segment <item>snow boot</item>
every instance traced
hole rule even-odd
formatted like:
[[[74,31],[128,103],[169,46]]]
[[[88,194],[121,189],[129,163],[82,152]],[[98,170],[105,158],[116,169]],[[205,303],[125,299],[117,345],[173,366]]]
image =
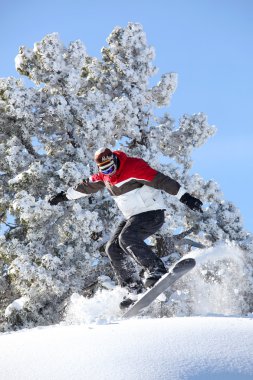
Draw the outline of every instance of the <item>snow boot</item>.
[[[145,278],[144,283],[145,288],[150,288],[167,272],[166,268],[160,267],[162,268],[157,268],[153,270],[149,271],[149,272]]]
[[[127,285],[128,291],[129,292],[128,296],[125,296],[122,301],[121,301],[119,306],[121,310],[123,310],[127,308],[131,305],[136,301],[138,297],[136,296],[141,293],[142,293],[143,289],[143,285],[141,281],[136,281],[138,282],[131,283]]]
[[[124,310],[134,303],[137,300],[132,299],[129,297],[123,297],[125,298],[121,301],[119,306],[121,310]]]

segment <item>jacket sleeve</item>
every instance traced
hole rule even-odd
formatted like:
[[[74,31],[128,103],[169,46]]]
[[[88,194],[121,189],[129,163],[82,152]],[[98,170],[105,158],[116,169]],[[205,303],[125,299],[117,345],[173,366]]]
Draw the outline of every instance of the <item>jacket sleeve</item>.
[[[170,177],[150,167],[148,163],[141,159],[137,159],[135,169],[136,176],[135,176],[138,182],[143,184],[154,188],[160,190],[162,190],[172,195],[181,196],[181,192],[185,192],[178,182]],[[181,191],[178,190],[181,188]]]
[[[172,195],[177,195],[179,192],[181,186],[180,185],[177,181],[168,176],[163,174],[163,173],[157,171],[157,173],[152,180],[145,183],[148,186],[153,187],[156,189],[162,190]]]
[[[84,197],[97,192],[100,190],[104,189],[105,185],[103,181],[101,179],[99,175],[100,174],[96,174],[87,179],[84,180],[74,188],[69,188],[66,193],[66,197],[70,200],[78,199],[79,198]]]

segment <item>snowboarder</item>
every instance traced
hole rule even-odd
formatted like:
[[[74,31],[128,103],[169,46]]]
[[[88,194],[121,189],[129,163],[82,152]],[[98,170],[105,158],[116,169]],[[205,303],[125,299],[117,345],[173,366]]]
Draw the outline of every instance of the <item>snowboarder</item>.
[[[152,287],[163,274],[167,272],[163,262],[144,241],[146,239],[160,229],[164,222],[164,215],[165,207],[160,190],[176,196],[180,201],[193,210],[202,212],[202,201],[192,196],[176,181],[149,166],[147,162],[140,158],[129,157],[123,151],[112,151],[108,148],[102,148],[95,152],[94,159],[98,167],[98,173],[83,181],[74,188],[69,188],[66,192],[62,192],[52,197],[48,202],[52,205],[56,205],[60,202],[77,199],[98,192],[106,187],[109,192],[113,197],[125,218],[118,226],[106,246],[106,251],[117,279],[120,285],[129,289],[130,293],[140,293],[144,287]],[[128,258],[129,254],[146,272],[146,277],[143,282],[136,275],[134,266]]]

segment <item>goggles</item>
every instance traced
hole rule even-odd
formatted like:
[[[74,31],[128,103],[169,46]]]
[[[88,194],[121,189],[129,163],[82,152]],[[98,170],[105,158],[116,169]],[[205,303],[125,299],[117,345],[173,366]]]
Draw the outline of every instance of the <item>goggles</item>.
[[[106,175],[108,174],[112,174],[115,170],[116,169],[116,165],[114,163],[108,168],[104,169],[100,168],[99,170],[102,171],[100,172]]]
[[[111,158],[99,164],[98,165],[99,171],[102,173],[106,175],[108,174],[112,174],[116,169],[116,165],[114,160],[112,156]]]

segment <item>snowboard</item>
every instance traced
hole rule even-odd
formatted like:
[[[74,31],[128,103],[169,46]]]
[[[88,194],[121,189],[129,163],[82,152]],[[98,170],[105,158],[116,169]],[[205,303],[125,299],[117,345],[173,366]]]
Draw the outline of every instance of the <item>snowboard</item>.
[[[158,282],[156,282],[154,286],[146,291],[141,298],[132,305],[129,308],[123,315],[123,318],[127,318],[135,316],[144,308],[150,305],[156,298],[173,284],[185,274],[191,270],[195,266],[196,262],[193,258],[186,258],[188,259],[183,259],[179,261],[163,276],[161,278]]]

